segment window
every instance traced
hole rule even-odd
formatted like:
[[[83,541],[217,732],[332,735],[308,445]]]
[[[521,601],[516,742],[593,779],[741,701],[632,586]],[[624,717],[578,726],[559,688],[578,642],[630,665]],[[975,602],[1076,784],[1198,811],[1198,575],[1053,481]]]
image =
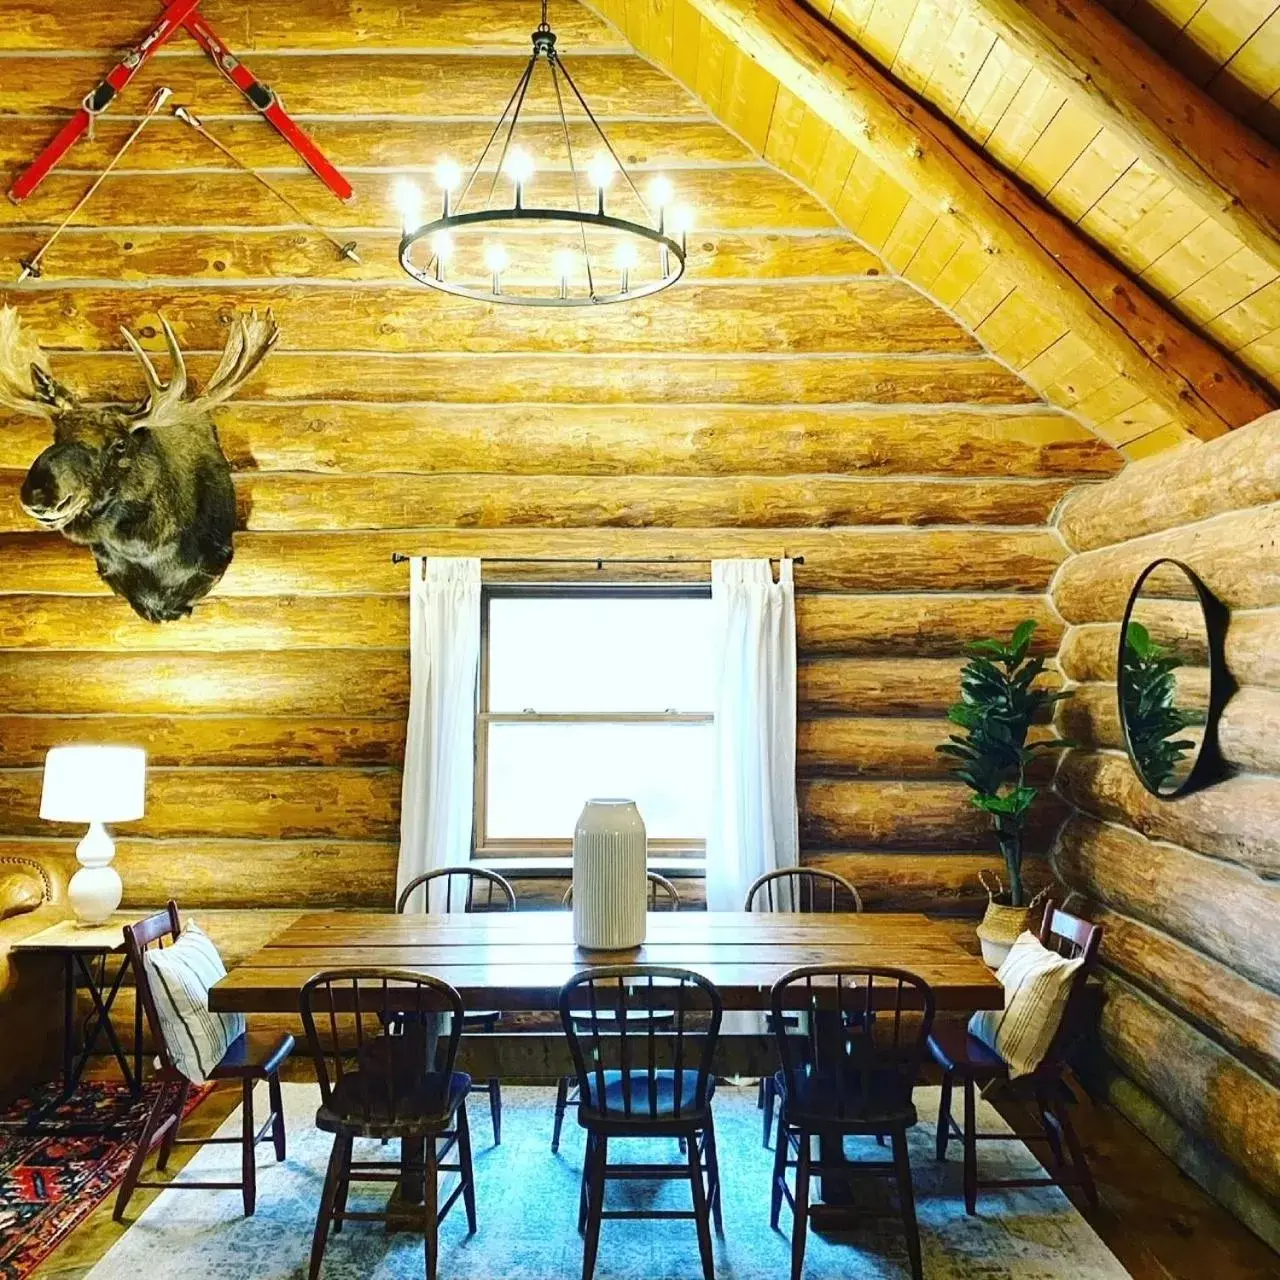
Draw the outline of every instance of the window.
[[[485,588],[482,607],[483,654],[477,735],[475,832],[478,856],[568,854],[574,826],[586,799],[619,795],[635,799],[645,820],[651,847],[667,856],[704,853],[711,791],[713,686],[710,647],[710,599],[707,591],[639,588]]]

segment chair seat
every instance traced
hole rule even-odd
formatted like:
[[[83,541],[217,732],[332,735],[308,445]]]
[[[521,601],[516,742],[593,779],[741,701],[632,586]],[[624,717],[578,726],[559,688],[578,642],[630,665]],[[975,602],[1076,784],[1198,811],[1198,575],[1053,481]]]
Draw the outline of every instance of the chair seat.
[[[263,1078],[275,1073],[290,1055],[295,1045],[294,1037],[287,1033],[278,1036],[270,1033],[256,1035],[247,1031],[233,1041],[220,1061],[209,1074],[209,1079],[230,1079]]]
[[[605,1110],[601,1110],[597,1102],[598,1080],[594,1074],[588,1077],[588,1088],[580,1100],[580,1119],[649,1122],[677,1121],[683,1125],[707,1114],[714,1091],[714,1079],[709,1080],[705,1107],[699,1110],[697,1106],[697,1071],[688,1069],[681,1073],[678,1112],[676,1074],[674,1070],[659,1070],[654,1073],[652,1100],[649,1073],[643,1070],[629,1071],[631,1114],[627,1115],[624,1073],[618,1070],[604,1071],[604,1092]]]
[[[851,1132],[862,1131],[877,1133],[913,1126],[918,1118],[909,1090],[905,1088],[901,1074],[892,1070],[870,1072],[869,1078],[836,1077],[823,1074],[797,1075],[795,1096],[788,1096],[785,1073],[777,1072],[774,1081],[789,1124],[812,1129],[836,1128]]]
[[[379,1073],[358,1070],[344,1075],[333,1088],[328,1104],[322,1104],[316,1112],[316,1127],[329,1132],[341,1131],[369,1136],[401,1136],[446,1128],[471,1089],[471,1077],[466,1073],[456,1071],[447,1076],[438,1072],[397,1081],[394,1089],[388,1087],[385,1077]]]
[[[945,1072],[967,1076],[982,1082],[1007,1078],[1009,1073],[1007,1064],[993,1049],[970,1033],[964,1024],[951,1023],[935,1027],[928,1038],[928,1048],[935,1061]]]

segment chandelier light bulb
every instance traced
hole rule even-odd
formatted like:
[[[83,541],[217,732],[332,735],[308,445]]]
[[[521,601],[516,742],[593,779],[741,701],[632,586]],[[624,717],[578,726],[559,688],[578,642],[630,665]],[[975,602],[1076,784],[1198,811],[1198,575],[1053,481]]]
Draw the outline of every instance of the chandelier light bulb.
[[[619,243],[615,251],[614,260],[617,267],[624,271],[628,271],[635,268],[638,263],[638,254],[635,246],[629,238]]]
[[[523,148],[513,146],[507,154],[503,167],[508,176],[519,186],[525,185],[532,176],[535,170],[533,159]]]
[[[438,231],[432,235],[430,243],[434,254],[441,263],[446,263],[452,258],[454,250],[454,239],[448,231]]]
[[[496,276],[505,271],[509,264],[509,256],[504,246],[497,243],[487,244],[484,250],[484,262],[490,273]]]
[[[653,179],[648,188],[650,199],[655,207],[660,211],[665,209],[671,202],[674,192],[671,182],[665,176],[658,176]]]
[[[447,193],[453,193],[462,183],[462,171],[458,164],[450,158],[444,157],[439,160],[435,167],[435,177],[440,188]]]
[[[575,255],[570,250],[561,249],[554,252],[552,259],[553,272],[557,280],[564,281],[572,276],[575,263]]]
[[[677,205],[671,211],[667,220],[671,233],[678,236],[684,236],[693,226],[693,210],[687,205]]]
[[[592,187],[602,192],[608,188],[612,181],[616,171],[616,167],[611,157],[603,154],[597,156],[589,163],[588,174]]]
[[[397,209],[400,213],[403,227],[408,230],[421,226],[423,219],[423,196],[418,186],[407,178],[400,177],[393,183],[393,198]]]

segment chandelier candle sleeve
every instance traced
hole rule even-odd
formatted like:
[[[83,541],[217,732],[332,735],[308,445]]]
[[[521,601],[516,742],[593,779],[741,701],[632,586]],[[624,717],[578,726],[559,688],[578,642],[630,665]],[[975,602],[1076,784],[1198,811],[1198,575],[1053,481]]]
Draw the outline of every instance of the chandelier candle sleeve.
[[[581,948],[595,950],[621,950],[639,947],[645,939],[647,895],[647,831],[634,801],[622,799],[588,800],[575,827],[573,843],[573,902],[575,943]]]

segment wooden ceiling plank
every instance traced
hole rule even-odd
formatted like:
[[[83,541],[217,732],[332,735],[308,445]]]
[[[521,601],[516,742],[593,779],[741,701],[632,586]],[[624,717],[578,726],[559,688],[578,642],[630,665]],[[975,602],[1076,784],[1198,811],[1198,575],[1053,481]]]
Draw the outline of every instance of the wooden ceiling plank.
[[[1150,163],[1191,196],[1204,212],[1222,220],[1247,245],[1280,268],[1280,153],[1160,57],[1097,0],[980,0],[982,10],[998,32],[1064,85],[1085,98],[1104,123],[1128,137]]]
[[[1010,181],[964,137],[889,78],[839,34],[791,0],[695,0],[700,11],[759,61],[913,193],[939,207],[951,208],[968,223],[986,233],[997,252],[1006,254],[1023,280],[1092,345],[1115,359],[1120,369],[1149,395],[1186,420],[1199,436],[1210,438],[1252,420],[1273,406],[1270,396],[1227,358],[1173,316],[1074,232],[1073,228]]]

